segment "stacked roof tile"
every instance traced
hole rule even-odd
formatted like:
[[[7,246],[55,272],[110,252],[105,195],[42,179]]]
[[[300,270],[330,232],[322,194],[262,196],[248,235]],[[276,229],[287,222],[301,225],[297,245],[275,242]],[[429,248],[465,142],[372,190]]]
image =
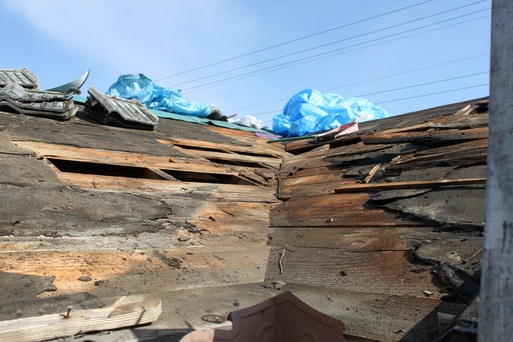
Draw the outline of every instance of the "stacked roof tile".
[[[73,99],[71,95],[54,92],[50,92],[31,89],[27,89],[16,83],[9,83],[0,89],[0,108],[12,112],[28,115],[38,116],[51,118],[59,120],[66,120],[75,115],[77,109],[74,105]]]
[[[13,83],[17,84],[25,88],[39,90],[39,86],[37,78],[30,70],[24,68],[20,70],[12,69],[0,69],[0,88],[4,87],[8,84]]]

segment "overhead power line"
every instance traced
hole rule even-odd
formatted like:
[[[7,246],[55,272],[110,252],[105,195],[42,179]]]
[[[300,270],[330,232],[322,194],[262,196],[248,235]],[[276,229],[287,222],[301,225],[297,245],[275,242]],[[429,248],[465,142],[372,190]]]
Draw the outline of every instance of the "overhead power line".
[[[484,72],[480,72],[466,75],[449,78],[448,78],[441,80],[434,81],[413,85],[397,88],[381,91],[370,93],[357,95],[357,97],[364,97],[372,95],[380,94],[390,92],[401,90],[409,89],[422,86],[439,83],[444,82],[470,77],[489,73],[489,71],[482,71]]]
[[[359,20],[353,22],[317,32],[304,36],[280,43],[263,48],[239,55],[215,62],[198,67],[175,74],[160,78],[155,80],[156,82],[178,76],[210,67],[251,55],[293,43],[330,32],[344,28],[376,19],[385,16],[396,13],[415,7],[425,4],[433,0],[428,0],[419,3],[404,7],[391,11]]]
[[[362,81],[337,86],[321,90],[324,92],[329,92],[338,89],[346,88],[352,86],[368,83],[404,75],[416,72],[430,69],[461,62],[472,59],[485,56],[491,54],[489,52],[458,59],[436,64],[420,68],[412,69],[407,71],[396,73]],[[234,113],[237,111],[271,104],[276,103],[282,103],[285,101],[289,100],[290,96],[288,97],[279,99],[256,104],[225,110],[222,112],[229,113]]]
[[[431,96],[449,93],[459,91],[465,90],[482,87],[486,86],[489,87],[490,83],[485,83],[481,84],[458,88],[451,89],[442,91],[423,94],[406,97],[395,99],[383,101],[380,101],[379,104],[396,102],[418,98]],[[272,117],[271,119],[265,120],[264,123],[271,122],[272,122]]]
[[[267,72],[275,71],[286,66],[291,66],[294,62],[296,65],[323,58],[331,57],[340,54],[354,51],[369,47],[391,42],[397,40],[403,39],[457,25],[467,23],[468,21],[449,25],[442,27],[393,39],[383,41],[381,40],[419,30],[446,22],[451,21],[489,10],[489,8],[458,16],[436,22],[411,29],[373,39],[321,53],[301,58],[275,65],[263,68],[233,76],[206,83],[183,89],[183,91],[200,90],[206,89],[210,86],[217,85],[225,81],[242,79],[241,77],[249,75],[255,75],[263,71],[270,70]],[[345,50],[360,46],[357,49],[341,52],[338,51]],[[475,20],[481,19],[489,17],[489,15],[481,17],[473,19]],[[364,46],[370,43],[375,43],[375,44]]]
[[[462,9],[468,7],[478,4],[488,0],[481,0],[476,2],[440,12],[419,18],[411,20],[401,23],[389,26],[388,27],[349,37],[339,40],[320,45],[286,54],[268,59],[258,62],[253,63],[240,67],[233,68],[228,70],[201,77],[191,80],[172,85],[172,87],[177,87],[182,85],[191,83],[221,75],[229,73],[235,71],[258,65],[300,54],[306,52],[318,49],[350,40],[362,37],[394,28],[395,28],[413,23],[430,18]]]
[[[385,90],[366,94],[361,94],[353,96],[355,97],[362,97],[379,94],[391,92],[400,90],[404,90],[423,86],[441,83],[459,79],[471,77],[475,76],[489,73],[489,71],[480,72],[464,75],[443,79],[434,81],[417,84],[405,86],[403,87]],[[253,116],[259,116],[267,114],[278,113],[282,111],[279,109],[275,110],[251,114]],[[391,101],[379,101],[379,103],[385,103]]]
[[[447,90],[436,92],[424,94],[412,96],[396,99],[383,101],[379,101],[379,104],[395,102],[412,99],[417,98],[430,96],[442,94],[452,92],[464,90],[481,87],[488,86],[489,86],[489,83],[484,83],[482,84],[458,88]]]

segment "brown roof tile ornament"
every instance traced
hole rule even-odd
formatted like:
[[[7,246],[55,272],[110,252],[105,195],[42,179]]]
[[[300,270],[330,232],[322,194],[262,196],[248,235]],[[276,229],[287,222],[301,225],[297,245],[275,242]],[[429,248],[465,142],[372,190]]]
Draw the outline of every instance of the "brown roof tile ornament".
[[[285,342],[289,341],[308,342],[346,342],[342,334],[344,327],[343,323],[320,312],[307,305],[288,291],[253,306],[229,313],[228,319],[234,324],[232,330],[222,330],[210,329],[203,331],[194,331],[184,336],[179,342],[209,342],[228,341]]]

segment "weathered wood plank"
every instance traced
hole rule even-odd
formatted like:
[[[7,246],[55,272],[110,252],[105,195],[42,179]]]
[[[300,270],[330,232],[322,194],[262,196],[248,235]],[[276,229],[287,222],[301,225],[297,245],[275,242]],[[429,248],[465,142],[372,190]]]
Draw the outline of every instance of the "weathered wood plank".
[[[166,179],[173,179],[174,177],[163,170],[171,171],[188,172],[198,175],[205,174],[235,176],[253,183],[260,185],[271,185],[275,184],[275,171],[263,166],[224,165],[219,163],[215,163],[202,158],[174,157],[170,158],[145,154],[93,149],[87,149],[70,146],[49,144],[27,141],[15,141],[16,145],[33,150],[40,156],[59,161],[69,161],[120,166],[124,166],[148,169],[161,178]]]
[[[243,154],[255,156],[272,157],[278,157],[281,159],[285,153],[277,153],[271,149],[263,149],[261,148],[255,149],[254,144],[245,144],[237,145],[216,143],[204,141],[201,142],[201,145],[198,145],[198,140],[173,137],[167,140],[161,139],[156,139],[161,143],[169,145],[176,145],[180,147],[190,147],[195,148],[206,149],[221,152],[226,151],[237,152]],[[260,146],[268,146],[270,145],[257,144]]]
[[[317,141],[314,139],[308,139],[293,141],[289,143],[285,146],[285,151],[296,154],[311,150],[319,146],[326,144],[349,145],[356,142],[360,140],[358,131],[354,133],[351,133],[332,140],[327,142],[325,141]]]
[[[312,196],[327,195],[335,193],[335,189],[343,187],[349,184],[355,183],[358,181],[351,179],[342,180],[341,181],[333,180],[327,183],[316,183],[312,184],[282,187],[279,188],[280,192],[279,191],[278,197],[282,199],[287,199],[295,197]]]
[[[487,137],[488,131],[488,127],[481,127],[477,128],[460,130],[436,130],[421,132],[394,133],[388,134],[367,134],[359,136],[365,144],[373,144],[402,143],[410,142],[419,143],[433,142],[442,141],[446,142],[451,141],[462,141],[478,139],[483,139]]]
[[[397,341],[401,339],[405,341],[430,342],[434,340],[438,331],[432,328],[437,326],[436,315],[437,311],[456,314],[464,308],[463,304],[443,302],[435,299],[367,293],[287,283],[281,291],[290,291],[310,306],[334,318],[341,320],[345,325],[344,336],[348,335],[380,341]],[[214,327],[212,323],[207,323],[201,319],[204,313],[211,312],[225,318],[231,312],[257,304],[280,293],[280,291],[272,290],[268,284],[246,284],[226,286],[217,288],[199,288],[174,292],[161,292],[154,295],[162,299],[163,314],[154,324],[111,332],[108,336],[112,340],[120,341],[137,340],[162,340],[178,342],[183,335],[191,329],[203,330]],[[230,329],[228,324],[222,323],[214,326]],[[96,335],[89,335],[91,340],[96,340]],[[235,299],[239,306],[234,306]]]
[[[222,200],[246,202],[276,202],[275,190],[269,187],[245,185],[225,184],[198,183],[192,182],[176,182],[164,180],[160,180],[120,177],[79,174],[63,172],[56,172],[58,177],[65,185],[72,186],[78,186],[83,189],[103,191],[121,191],[138,192],[142,191],[167,192],[177,195],[194,194],[202,194],[207,196],[212,200]]]
[[[273,208],[271,212],[272,216],[288,215],[305,216],[319,215],[323,214],[328,215],[333,215],[338,214],[344,211],[353,210],[363,210],[364,205],[369,200],[370,195],[363,193],[357,193],[353,194],[349,193],[347,194],[327,195],[311,197],[301,197],[293,198]]]
[[[420,227],[396,227],[392,228],[370,227],[364,229],[351,227],[345,228],[325,228],[317,227],[313,228],[295,227],[288,227],[286,228],[270,228],[268,243],[274,246],[283,246],[287,245],[293,249],[297,247],[308,247],[331,248],[336,249],[341,252],[366,252],[389,251],[405,251],[412,250],[424,240],[433,239],[434,234],[432,228]]]
[[[457,115],[446,117],[442,117],[434,120],[432,124],[432,128],[453,128],[464,129],[488,126],[489,116],[486,112],[482,114],[477,114]]]
[[[330,173],[341,175],[346,171],[346,168],[340,167],[336,165],[327,165],[325,166],[321,166],[304,169],[299,168],[294,170],[290,172],[280,172],[278,176],[280,181],[286,180],[290,178],[299,178],[319,175],[320,174],[332,174]]]
[[[103,150],[87,148],[80,148],[71,146],[50,144],[40,142],[26,141],[14,141],[15,145],[29,149],[46,158],[50,158],[102,164],[152,168],[168,170],[177,170],[206,173],[228,174],[238,174],[230,168],[216,164],[206,160],[194,158],[153,156],[148,154]]]
[[[270,225],[273,227],[331,227],[335,228],[346,227],[366,227],[395,226],[416,224],[408,221],[395,218],[393,215],[378,209],[369,210],[364,208],[365,203],[369,200],[369,195],[365,193],[358,194],[347,194],[316,196],[302,197],[295,197],[276,207],[271,211],[270,218]]]
[[[375,152],[379,155],[384,150],[393,148],[395,145],[373,145],[375,144],[366,145],[361,142],[352,145],[334,148],[328,150],[315,153],[309,152],[295,156],[285,158],[280,169],[280,174],[292,174],[302,170],[306,170],[312,168],[325,167],[330,168],[336,168],[337,166],[333,165],[333,161],[338,159],[343,160],[361,159],[365,154]]]
[[[325,183],[329,183],[339,181],[343,181],[344,170],[338,170],[336,171],[325,168],[319,168],[315,169],[318,172],[312,172],[313,174],[306,175],[303,172],[303,176],[298,176],[297,174],[293,177],[281,177],[279,183],[280,191],[290,187],[303,185],[307,185]]]
[[[416,151],[415,154],[418,155],[425,155],[438,154],[453,153],[462,151],[477,150],[486,149],[488,146],[488,139],[477,139],[471,141],[454,144],[449,145],[435,148],[431,148],[426,150]]]
[[[227,161],[235,163],[244,163],[257,164],[278,169],[281,163],[281,159],[274,158],[270,157],[252,156],[234,153],[230,153],[211,151],[206,151],[180,148],[181,152],[195,158],[204,158],[212,161],[213,160]]]
[[[201,128],[211,131],[213,131],[237,141],[244,145],[249,145],[254,146],[266,151],[271,151],[276,154],[283,157],[292,155],[286,151],[284,146],[280,144],[271,144],[267,143],[268,139],[259,137],[253,132],[249,132],[240,130],[236,130],[215,126],[208,125],[210,126],[204,126]]]
[[[408,226],[417,225],[414,222],[397,218],[390,214],[378,209],[374,210],[348,211],[333,215],[328,215],[324,214],[317,216],[298,216],[294,217],[278,216],[272,216],[269,224],[273,227],[330,227],[334,228],[349,227],[391,227]]]
[[[86,333],[92,331],[100,331],[111,330],[150,323],[156,321],[162,312],[160,300],[139,298],[136,296],[131,297],[123,297],[111,306],[103,308],[86,310],[73,310],[69,313],[69,317],[64,314],[52,314],[34,317],[23,318],[0,322],[0,341],[4,342],[19,341],[33,341],[46,340]]]
[[[336,193],[340,193],[364,191],[374,191],[392,189],[401,189],[424,188],[431,188],[447,186],[464,185],[486,184],[486,178],[469,178],[467,179],[451,179],[437,180],[396,182],[384,183],[353,184],[344,186],[335,190]]]
[[[0,252],[0,271],[38,276],[53,276],[55,288],[40,295],[43,296],[66,295],[85,292],[100,296],[152,293],[158,291],[171,291],[187,288],[258,282],[263,281],[270,247],[263,245],[247,246],[191,247],[162,250],[130,250],[42,251],[34,250],[30,251]],[[78,278],[88,275],[93,281],[83,282]],[[14,289],[2,289],[6,294]]]
[[[283,247],[274,246],[271,251],[266,276],[266,280],[281,280],[287,282],[293,282],[307,285],[372,293],[381,293],[399,295],[407,295],[415,297],[426,297],[424,291],[429,291],[433,298],[441,298],[443,295],[435,284],[437,283],[435,276],[431,272],[431,266],[423,266],[419,273],[419,265],[413,264],[413,252],[393,251],[355,253],[351,252],[342,252],[336,249],[318,248],[310,248],[296,247],[293,252],[287,250],[282,258]],[[281,258],[281,275],[279,263]]]
[[[470,165],[486,164],[487,154],[487,148],[482,149],[467,151],[448,152],[443,154],[436,154],[410,155],[400,156],[394,159],[391,163],[391,165],[386,168],[387,172],[397,172],[406,169],[424,169],[450,166],[457,167],[466,167]]]

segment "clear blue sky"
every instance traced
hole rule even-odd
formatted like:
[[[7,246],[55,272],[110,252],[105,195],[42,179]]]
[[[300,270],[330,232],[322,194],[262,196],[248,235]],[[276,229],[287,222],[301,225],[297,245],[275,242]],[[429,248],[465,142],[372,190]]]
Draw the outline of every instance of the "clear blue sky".
[[[60,85],[74,79],[90,68],[92,74],[82,89],[85,96],[90,85],[104,92],[121,74],[143,73],[159,84],[181,89],[186,100],[216,104],[227,116],[236,113],[241,117],[251,114],[271,125],[270,119],[281,111],[287,100],[302,89],[309,88],[336,93],[346,97],[363,96],[394,115],[488,95],[491,0],[397,0],[393,1],[373,0],[352,1],[346,0],[269,0],[253,1],[231,0],[82,0],[0,0],[0,22],[3,39],[0,68],[18,69],[26,66],[37,76],[43,89]]]

